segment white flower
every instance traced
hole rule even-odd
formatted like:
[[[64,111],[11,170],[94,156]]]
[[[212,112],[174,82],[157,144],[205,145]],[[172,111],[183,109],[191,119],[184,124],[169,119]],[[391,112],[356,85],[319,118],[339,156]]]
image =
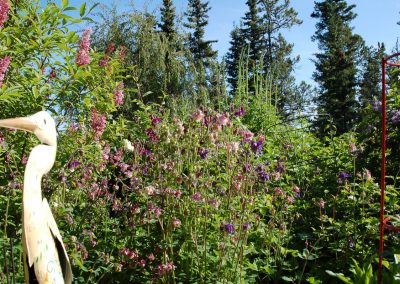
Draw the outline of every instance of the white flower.
[[[127,151],[132,152],[134,151],[134,147],[130,141],[126,139],[124,139],[123,142],[124,143],[124,147]]]

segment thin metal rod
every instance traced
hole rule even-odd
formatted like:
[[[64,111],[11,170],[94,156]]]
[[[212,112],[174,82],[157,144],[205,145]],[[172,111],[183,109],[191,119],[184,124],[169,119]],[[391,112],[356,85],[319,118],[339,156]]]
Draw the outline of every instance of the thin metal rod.
[[[378,284],[382,284],[382,266],[384,247],[384,204],[385,188],[386,166],[386,65],[387,59],[382,59],[382,120],[382,125],[381,148],[381,180],[380,184],[381,188],[380,207],[380,229],[379,252],[378,278]]]

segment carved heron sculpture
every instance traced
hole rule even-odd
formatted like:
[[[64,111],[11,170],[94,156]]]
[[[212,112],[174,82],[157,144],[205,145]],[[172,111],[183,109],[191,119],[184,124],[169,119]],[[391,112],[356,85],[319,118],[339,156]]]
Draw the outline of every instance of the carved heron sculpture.
[[[42,111],[30,116],[0,120],[0,127],[10,128],[24,130],[35,134],[42,144],[35,146],[30,153],[27,163],[24,175],[23,198],[22,237],[24,257],[24,263],[25,279],[26,283],[53,283],[60,284],[72,282],[72,273],[69,259],[66,252],[62,239],[46,198],[42,198],[41,185],[42,176],[50,171],[54,163],[57,149],[57,134],[55,122],[51,116],[45,111]]]

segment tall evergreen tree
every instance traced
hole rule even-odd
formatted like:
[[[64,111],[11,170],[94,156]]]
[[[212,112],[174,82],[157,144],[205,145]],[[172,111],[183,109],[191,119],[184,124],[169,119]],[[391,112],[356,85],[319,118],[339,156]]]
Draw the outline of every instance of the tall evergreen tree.
[[[258,0],[261,6],[262,18],[262,27],[264,40],[265,56],[265,64],[268,66],[276,61],[281,65],[283,58],[279,57],[290,57],[293,45],[286,42],[281,33],[285,29],[289,29],[295,25],[299,25],[303,22],[297,18],[298,14],[290,5],[290,0]],[[288,61],[289,65],[293,65],[290,59]]]
[[[160,9],[161,15],[161,21],[158,25],[161,30],[169,40],[171,40],[175,37],[176,33],[174,19],[175,21],[175,8],[173,5],[173,1],[171,0],[163,0],[163,5]]]
[[[184,26],[191,30],[189,38],[189,48],[192,53],[195,60],[199,66],[207,66],[210,59],[214,59],[218,53],[213,50],[211,44],[217,40],[204,40],[205,28],[208,24],[208,16],[207,14],[210,9],[208,1],[204,2],[200,0],[189,0],[188,5],[188,10],[185,14],[187,17],[187,23],[184,24]]]
[[[305,88],[296,88],[295,79],[293,75],[294,66],[299,60],[299,56],[292,56],[293,48],[293,44],[287,42],[282,33],[284,30],[289,29],[296,25],[299,25],[303,22],[297,18],[298,14],[290,4],[290,0],[258,0],[261,17],[261,25],[263,32],[263,48],[265,53],[263,62],[264,64],[264,72],[271,73],[276,86],[277,96],[277,100],[276,104],[279,111],[284,111],[286,117],[288,111],[295,106],[291,105],[295,99],[290,97],[296,93]]]
[[[364,107],[372,101],[378,99],[381,94],[381,59],[384,57],[385,49],[384,45],[378,43],[378,47],[366,47],[363,51],[363,57],[362,72],[360,86],[360,98],[362,107]]]
[[[230,36],[231,37],[229,50],[226,56],[226,71],[228,76],[227,80],[231,87],[231,94],[234,94],[236,92],[237,84],[239,69],[239,63],[246,44],[245,41],[241,26],[235,26],[233,30],[231,31]]]
[[[314,61],[316,68],[313,77],[319,85],[319,94],[316,98],[317,110],[317,114],[314,124],[320,135],[331,121],[336,128],[336,134],[339,135],[349,131],[359,119],[359,104],[356,99],[357,77],[357,53],[363,43],[362,38],[358,35],[353,33],[350,24],[357,15],[352,11],[356,5],[347,5],[346,0],[327,0],[319,2],[315,2],[314,12],[310,16],[318,20],[316,27],[316,32],[312,39],[318,41],[318,45],[321,52],[316,54],[316,58]]]
[[[248,47],[248,57],[250,69],[256,66],[258,62],[262,57],[263,47],[263,31],[257,3],[257,0],[247,0],[246,5],[248,6],[248,10],[242,19],[243,20],[242,33]]]

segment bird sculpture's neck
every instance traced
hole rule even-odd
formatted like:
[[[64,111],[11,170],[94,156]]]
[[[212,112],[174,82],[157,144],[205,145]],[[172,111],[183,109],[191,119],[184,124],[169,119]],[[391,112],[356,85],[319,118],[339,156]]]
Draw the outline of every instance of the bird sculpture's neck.
[[[54,163],[56,154],[56,146],[42,145],[37,146],[33,148],[30,154],[26,167],[24,177],[24,183],[23,202],[42,202],[41,181],[43,175],[50,171]]]

